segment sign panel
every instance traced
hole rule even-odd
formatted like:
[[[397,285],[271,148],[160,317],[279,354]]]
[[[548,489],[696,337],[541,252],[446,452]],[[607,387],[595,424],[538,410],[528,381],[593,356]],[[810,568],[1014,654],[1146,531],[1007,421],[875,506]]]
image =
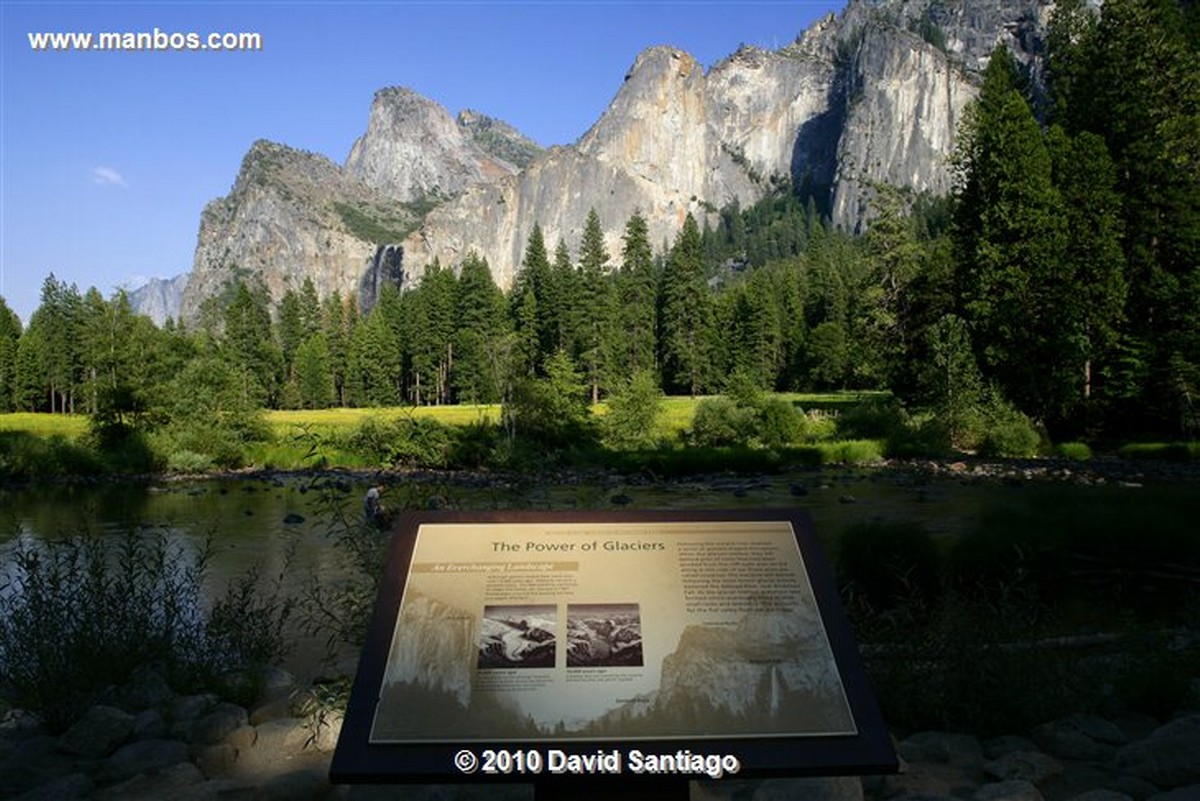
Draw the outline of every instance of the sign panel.
[[[891,769],[896,763],[866,684],[829,575],[805,513],[787,510],[770,512],[480,513],[420,513],[401,519],[333,766],[333,780],[455,780],[486,778],[488,754],[499,754],[514,770],[492,770],[499,778],[542,779],[575,758],[597,757],[587,775],[625,773],[663,754],[713,756],[721,774],[760,775],[862,772]]]

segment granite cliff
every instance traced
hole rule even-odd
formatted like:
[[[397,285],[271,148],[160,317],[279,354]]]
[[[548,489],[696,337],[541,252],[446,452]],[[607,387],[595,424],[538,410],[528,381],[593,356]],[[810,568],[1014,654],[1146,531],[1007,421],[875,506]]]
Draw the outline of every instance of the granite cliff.
[[[941,195],[950,189],[949,157],[964,107],[976,94],[980,73],[996,43],[1006,43],[1025,63],[1035,62],[1049,5],[1033,0],[961,0],[955,3],[907,3],[854,0],[839,17],[826,16],[789,45],[774,52],[746,46],[706,71],[688,53],[661,45],[639,55],[606,112],[574,146],[554,149],[518,174],[468,188],[459,199],[436,208],[403,244],[405,270],[413,278],[434,258],[455,265],[472,249],[487,258],[501,287],[511,283],[533,224],[540,223],[547,241],[577,246],[588,209],[595,207],[605,228],[609,252],[619,254],[621,226],[636,209],[647,217],[652,243],[671,240],[687,212],[700,217],[736,199],[745,207],[787,184],[812,194],[840,228],[858,231],[869,222],[872,187],[881,182]]]
[[[929,2],[853,0],[839,16],[827,15],[787,46],[773,52],[746,46],[707,70],[687,53],[669,46],[653,46],[639,55],[603,116],[574,144],[544,151],[506,124],[466,110],[455,119],[439,105],[407,89],[389,88],[375,94],[366,129],[341,167],[319,156],[261,142],[251,149],[230,195],[209,205],[203,215],[193,271],[181,308],[186,320],[196,321],[201,300],[215,295],[237,273],[258,273],[275,299],[310,275],[322,297],[337,289],[369,308],[382,281],[412,283],[433,259],[455,266],[472,250],[486,257],[500,286],[510,286],[534,223],[540,224],[551,247],[560,239],[577,248],[587,213],[595,207],[604,226],[609,253],[617,258],[623,225],[636,209],[646,217],[654,244],[670,241],[688,212],[702,217],[735,200],[746,206],[788,185],[811,194],[843,229],[860,230],[869,222],[872,185],[883,182],[937,194],[950,189],[949,155],[964,108],[976,93],[980,73],[995,43],[1006,43],[1037,77],[1037,56],[1049,6],[1044,0],[960,0]]]

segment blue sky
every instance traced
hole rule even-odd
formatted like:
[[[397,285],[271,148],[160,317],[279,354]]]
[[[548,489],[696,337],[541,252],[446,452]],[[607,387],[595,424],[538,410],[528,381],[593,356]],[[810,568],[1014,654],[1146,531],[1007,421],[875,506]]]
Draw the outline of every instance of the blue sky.
[[[119,287],[134,288],[149,277],[169,277],[190,270],[202,206],[229,191],[245,151],[261,137],[344,161],[354,140],[365,130],[371,97],[382,86],[407,86],[456,112],[467,107],[507,121],[543,145],[573,143],[594,122],[613,97],[638,52],[654,44],[682,47],[708,67],[747,43],[769,48],[783,47],[823,14],[841,9],[838,0],[787,2],[483,2],[31,3],[0,0],[0,296],[28,323],[46,274],[109,294]],[[254,52],[35,52],[29,45],[29,32],[154,31],[167,32],[258,32],[264,47]]]

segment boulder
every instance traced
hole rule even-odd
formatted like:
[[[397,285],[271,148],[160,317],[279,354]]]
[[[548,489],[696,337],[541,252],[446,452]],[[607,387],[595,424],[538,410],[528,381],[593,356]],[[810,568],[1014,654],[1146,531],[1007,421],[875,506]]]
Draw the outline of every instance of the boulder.
[[[1119,746],[1127,742],[1125,735],[1116,725],[1095,715],[1077,714],[1039,726],[1033,730],[1033,739],[1047,752],[1064,759],[1101,761],[1111,759]]]
[[[984,785],[979,788],[973,796],[974,801],[1044,801],[1042,794],[1033,784],[1022,780],[1011,780]]]
[[[1036,786],[1041,787],[1051,780],[1062,775],[1064,769],[1062,763],[1050,756],[1036,751],[1019,751],[1011,753],[985,764],[982,769],[990,777],[1004,781],[1011,780],[1024,780]]]
[[[15,801],[68,801],[87,798],[94,788],[94,784],[89,777],[81,773],[73,773],[55,778],[16,797]]]
[[[1121,773],[1143,779],[1162,788],[1173,789],[1200,782],[1200,715],[1190,715],[1171,722],[1157,729],[1148,737],[1125,746],[1116,754],[1116,767]]]
[[[222,703],[194,721],[188,732],[188,741],[195,745],[214,745],[221,742],[234,731],[248,724],[248,717],[244,708],[230,703]]]
[[[121,781],[140,774],[158,771],[188,760],[189,752],[186,744],[176,740],[152,739],[126,744],[100,765],[96,775],[97,780],[105,783]]]
[[[978,739],[970,735],[937,731],[928,731],[915,734],[899,743],[897,750],[900,756],[910,762],[922,761],[977,766],[984,761],[983,749]]]
[[[98,705],[89,708],[86,713],[61,735],[58,742],[58,748],[63,752],[93,759],[109,756],[134,733],[136,723],[134,716],[114,707]]]

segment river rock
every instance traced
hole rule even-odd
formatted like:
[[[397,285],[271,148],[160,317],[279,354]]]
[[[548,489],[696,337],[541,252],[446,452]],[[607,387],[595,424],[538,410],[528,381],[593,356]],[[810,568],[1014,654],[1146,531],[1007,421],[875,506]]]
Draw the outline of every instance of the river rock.
[[[1197,801],[1200,797],[1200,783],[1188,786],[1178,788],[1151,796],[1147,801]]]
[[[331,786],[326,771],[304,769],[292,771],[273,776],[258,788],[255,801],[293,801],[293,799],[314,798],[321,798],[328,792]]]
[[[238,758],[238,749],[227,743],[199,746],[193,748],[193,759],[196,765],[206,778],[225,776],[231,772]]]
[[[1110,760],[1119,746],[1127,742],[1125,735],[1116,725],[1095,715],[1077,714],[1039,726],[1033,730],[1033,738],[1044,750],[1058,757],[1079,760]]]
[[[899,743],[897,750],[900,756],[910,762],[923,761],[928,762],[953,763],[957,765],[976,766],[984,761],[982,746],[977,738],[970,735],[936,731],[927,731],[915,734]]]
[[[135,728],[135,717],[115,707],[97,705],[89,708],[86,713],[61,735],[58,742],[58,750],[86,758],[95,759],[109,756],[124,742],[131,736]]]
[[[1037,746],[1031,739],[1013,735],[1003,735],[991,739],[983,744],[985,756],[989,759],[995,760],[1015,752],[1031,752],[1039,750]]]
[[[1135,801],[1132,797],[1124,793],[1115,790],[1107,789],[1096,789],[1079,794],[1071,797],[1068,801]]]
[[[863,801],[863,786],[857,777],[830,777],[826,778],[751,780],[724,780],[717,782],[698,782],[691,785],[691,798],[695,801],[733,801],[737,799],[747,799],[751,801],[791,801],[798,798],[807,801]]]
[[[247,713],[242,707],[229,703],[222,703],[195,721],[189,729],[188,741],[196,745],[214,745],[221,742],[234,731],[248,724]]]
[[[141,712],[134,716],[134,722],[133,739],[154,739],[166,737],[168,728],[161,714],[157,710],[149,709]]]
[[[1149,737],[1125,746],[1116,754],[1116,767],[1123,773],[1137,777],[1163,788],[1177,788],[1200,782],[1200,715],[1190,715],[1171,722],[1154,731]]]
[[[95,785],[89,777],[81,773],[74,773],[55,778],[16,797],[15,801],[70,801],[87,798],[93,790]]]
[[[979,788],[973,796],[974,801],[1044,801],[1044,797],[1036,787],[1027,781],[1019,780],[1010,780],[986,785]]]
[[[209,693],[205,694],[175,697],[166,707],[167,719],[172,721],[171,733],[177,736],[186,737],[191,726],[195,720],[214,708],[219,703],[216,695]]]
[[[171,799],[177,801],[188,789],[204,781],[204,776],[197,766],[189,762],[181,762],[151,774],[140,774],[119,783],[105,788],[95,794],[94,801],[158,801],[158,799]]]
[[[987,775],[1000,780],[1024,780],[1041,788],[1049,781],[1063,774],[1063,765],[1051,756],[1035,751],[1020,751],[1011,753],[985,764],[982,768]]]
[[[118,699],[123,708],[134,711],[138,711],[165,706],[173,698],[173,691],[165,679],[157,670],[147,667],[137,667],[131,674],[129,679],[118,692]]]
[[[149,773],[162,770],[178,763],[187,761],[189,755],[187,744],[176,740],[152,739],[127,744],[118,750],[107,760],[102,763],[96,775],[97,780],[103,783],[121,781],[143,773]]]

